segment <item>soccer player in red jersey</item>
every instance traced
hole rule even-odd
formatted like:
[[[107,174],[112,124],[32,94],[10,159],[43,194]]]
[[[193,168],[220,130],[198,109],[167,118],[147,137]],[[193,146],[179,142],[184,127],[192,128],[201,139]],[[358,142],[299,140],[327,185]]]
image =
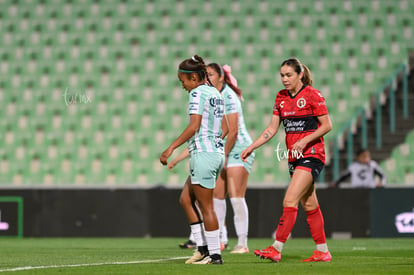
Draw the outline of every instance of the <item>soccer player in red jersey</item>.
[[[292,58],[284,61],[281,65],[280,74],[282,82],[285,88],[277,94],[270,124],[257,139],[240,154],[244,161],[253,151],[270,140],[277,132],[282,121],[286,134],[286,142],[291,180],[284,197],[283,204],[283,212],[277,228],[275,242],[267,248],[253,251],[258,256],[276,262],[280,261],[283,247],[296,221],[299,201],[306,212],[308,224],[313,238],[316,244],[316,249],[311,257],[302,261],[310,262],[319,261],[327,262],[332,258],[328,249],[324,229],[324,222],[317,198],[314,183],[324,166],[325,160],[324,141],[323,136],[331,130],[332,126],[324,99],[320,92],[312,87],[312,78],[309,69],[296,58]]]

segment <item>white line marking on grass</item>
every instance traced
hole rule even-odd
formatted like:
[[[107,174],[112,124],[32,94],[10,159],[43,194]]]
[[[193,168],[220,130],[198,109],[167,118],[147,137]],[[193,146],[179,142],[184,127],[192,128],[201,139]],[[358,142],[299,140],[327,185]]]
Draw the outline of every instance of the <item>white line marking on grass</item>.
[[[84,267],[94,266],[115,265],[123,265],[134,264],[153,263],[167,261],[183,259],[188,259],[188,257],[176,257],[172,258],[159,259],[147,260],[136,261],[120,262],[112,262],[96,263],[74,264],[60,265],[38,266],[28,266],[12,268],[4,269],[0,269],[0,272],[8,272],[23,271],[27,270],[44,269],[63,268]]]

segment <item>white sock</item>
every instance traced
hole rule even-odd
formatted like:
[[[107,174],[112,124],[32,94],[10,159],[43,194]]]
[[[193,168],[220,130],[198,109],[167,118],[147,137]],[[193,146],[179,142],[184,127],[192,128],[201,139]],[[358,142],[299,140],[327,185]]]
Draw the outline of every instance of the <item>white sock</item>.
[[[194,238],[194,240],[197,246],[198,247],[207,245],[204,229],[203,231],[203,223],[195,223],[197,224],[191,224],[190,226],[191,228],[191,232]]]
[[[275,240],[272,246],[277,250],[277,251],[282,252],[282,251],[284,244],[283,242],[277,241]]]
[[[234,215],[234,221],[237,237],[238,235],[238,245],[245,247],[247,247],[248,223],[249,225],[248,208],[245,199],[246,198],[230,198],[233,209]]]
[[[226,243],[227,243],[227,230],[225,227],[226,207],[226,200],[224,199],[218,199],[214,198],[213,200],[214,204],[214,210],[215,210],[219,226],[220,234],[220,238],[221,242]]]
[[[322,244],[317,244],[316,247],[317,250],[325,253],[328,252],[328,247],[326,243]]]
[[[220,233],[220,239],[221,243],[226,244],[228,244],[228,238],[227,227],[225,224],[221,232]]]
[[[195,242],[195,239],[192,233],[190,231],[189,239],[190,241]]]
[[[219,233],[219,229],[212,231],[205,231],[205,234],[208,248],[210,256],[216,254],[222,255],[221,254],[220,246]]]

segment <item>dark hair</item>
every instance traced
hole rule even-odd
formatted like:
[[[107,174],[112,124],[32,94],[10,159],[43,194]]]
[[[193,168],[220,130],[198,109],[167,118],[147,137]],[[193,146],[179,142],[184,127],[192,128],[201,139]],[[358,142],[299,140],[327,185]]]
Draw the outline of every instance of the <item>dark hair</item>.
[[[307,66],[306,66],[299,61],[299,59],[295,58],[291,58],[282,62],[281,67],[285,65],[292,67],[296,73],[301,74],[299,73],[303,72],[302,82],[306,85],[312,86],[312,84],[313,82],[311,73]]]
[[[215,70],[219,75],[219,77],[223,76],[224,74],[224,81],[237,95],[240,99],[243,99],[242,94],[242,90],[236,86],[231,82],[229,74],[223,70],[222,66],[216,63],[211,63],[206,66],[209,67]]]
[[[360,156],[362,153],[369,152],[369,150],[365,148],[361,148],[357,150],[356,155],[356,156]]]
[[[191,73],[195,73],[198,77],[200,81],[205,80],[206,80],[211,84],[206,71],[206,66],[204,61],[203,58],[198,55],[194,55],[194,56],[181,62],[178,69],[179,72],[188,74],[187,77],[190,78]]]

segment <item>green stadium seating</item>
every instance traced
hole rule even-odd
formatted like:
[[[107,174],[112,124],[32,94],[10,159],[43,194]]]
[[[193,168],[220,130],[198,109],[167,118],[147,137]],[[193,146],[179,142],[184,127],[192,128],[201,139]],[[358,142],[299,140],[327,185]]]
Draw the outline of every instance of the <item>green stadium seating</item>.
[[[15,1],[4,3],[0,13],[0,74],[0,113],[4,119],[0,123],[0,129],[4,134],[0,139],[1,184],[32,185],[66,185],[179,184],[184,182],[189,168],[183,163],[172,173],[157,163],[159,154],[186,125],[187,93],[182,90],[176,76],[176,69],[180,61],[196,53],[204,57],[207,61],[231,65],[246,99],[243,104],[246,123],[252,136],[257,137],[268,124],[276,91],[282,88],[278,75],[280,63],[289,56],[297,56],[312,70],[315,86],[325,95],[334,125],[332,137],[352,115],[352,111],[367,104],[370,95],[376,92],[382,80],[407,58],[407,49],[413,45],[413,2],[404,0],[342,1],[255,1],[239,0],[230,2],[215,0],[202,2],[185,0],[163,1],[144,0],[100,3],[90,0],[77,1]],[[283,185],[289,180],[284,164],[275,161],[274,148],[265,148],[272,153],[259,149],[251,178],[251,184],[270,181]],[[73,104],[67,104],[64,97],[65,90],[71,96],[78,96]],[[84,102],[86,94],[91,98],[91,102]]]

